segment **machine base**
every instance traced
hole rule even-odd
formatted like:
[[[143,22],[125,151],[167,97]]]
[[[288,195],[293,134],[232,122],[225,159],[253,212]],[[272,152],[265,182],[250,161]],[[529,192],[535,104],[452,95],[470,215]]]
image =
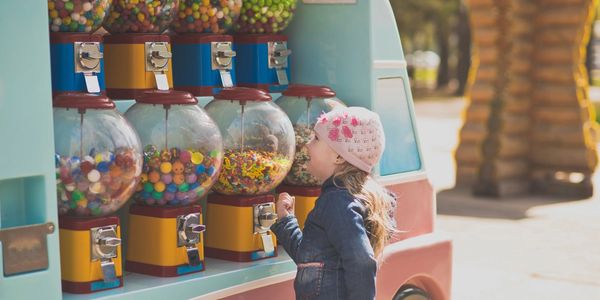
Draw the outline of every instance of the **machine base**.
[[[232,261],[243,262],[248,262],[260,260],[275,257],[277,256],[277,248],[271,253],[266,253],[262,250],[253,251],[249,252],[238,252],[229,250],[205,247],[205,256],[219,259]]]
[[[90,282],[75,282],[63,280],[61,281],[62,285],[62,289],[64,292],[78,294],[86,294],[112,289],[123,287],[123,281],[122,277],[117,277],[117,280],[112,281],[107,283],[102,280]]]
[[[205,264],[202,260],[199,265],[195,266],[191,266],[186,264],[177,266],[163,266],[153,265],[131,261],[126,261],[125,268],[127,271],[154,276],[161,277],[174,277],[200,272],[205,270]]]

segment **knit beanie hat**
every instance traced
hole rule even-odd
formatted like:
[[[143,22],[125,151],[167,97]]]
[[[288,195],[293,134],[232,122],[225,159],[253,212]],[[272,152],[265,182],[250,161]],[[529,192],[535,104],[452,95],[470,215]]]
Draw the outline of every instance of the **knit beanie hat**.
[[[370,173],[381,157],[385,146],[385,138],[381,122],[377,114],[365,108],[359,107],[340,107],[320,116],[314,127],[314,130],[319,139],[325,141],[334,151],[348,162],[358,168],[366,172]]]

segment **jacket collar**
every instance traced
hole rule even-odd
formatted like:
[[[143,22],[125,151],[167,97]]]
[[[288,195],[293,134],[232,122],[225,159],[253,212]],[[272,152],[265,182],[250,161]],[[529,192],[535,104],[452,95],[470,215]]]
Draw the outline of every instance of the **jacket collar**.
[[[321,191],[322,193],[328,190],[333,189],[345,189],[343,183],[338,179],[334,180],[334,176],[332,176],[330,177],[324,181],[321,187]],[[337,182],[337,187],[336,185]]]

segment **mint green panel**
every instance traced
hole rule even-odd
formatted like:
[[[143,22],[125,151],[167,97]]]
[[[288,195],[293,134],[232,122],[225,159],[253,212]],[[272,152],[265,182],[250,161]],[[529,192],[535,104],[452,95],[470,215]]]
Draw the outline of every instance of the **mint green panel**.
[[[0,35],[3,39],[0,43],[0,214],[0,229],[52,222],[57,226],[56,196],[53,154],[54,152],[52,125],[51,88],[47,1],[43,0],[30,0],[26,1],[0,1]],[[49,269],[9,276],[4,275],[4,263],[0,260],[0,299],[61,299],[58,229],[53,234],[47,235],[49,262]]]
[[[363,0],[351,5],[341,4],[334,5],[326,4],[304,4],[299,0],[295,16],[288,29],[284,32],[289,38],[288,47],[292,50],[291,69],[291,82],[295,83],[327,85],[338,93],[338,98],[350,106],[360,106],[371,108],[371,60],[370,21],[369,14],[370,8],[369,1]]]

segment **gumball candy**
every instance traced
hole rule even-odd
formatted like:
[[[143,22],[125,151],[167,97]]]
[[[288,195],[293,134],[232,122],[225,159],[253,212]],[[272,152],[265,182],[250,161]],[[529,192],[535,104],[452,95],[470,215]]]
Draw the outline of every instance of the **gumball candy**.
[[[184,183],[185,179],[185,178],[183,174],[177,174],[173,177],[173,181],[176,185],[180,185]]]
[[[185,150],[181,150],[180,155],[180,160],[183,164],[187,163],[191,161],[191,153],[189,151]]]
[[[235,31],[241,33],[268,34],[277,33],[285,29],[288,25],[292,18],[296,8],[296,0],[279,0],[275,1],[255,0],[244,0],[238,21],[235,25]]]
[[[197,176],[193,173],[186,175],[186,182],[189,184],[194,184],[197,180]]]
[[[48,0],[48,7],[49,24],[51,32],[92,32],[97,30],[102,24],[110,7],[111,0]]]
[[[231,32],[240,15],[243,0],[211,1],[185,0],[181,0],[178,12],[171,26],[173,30],[179,33],[204,33],[225,34]]]
[[[99,171],[94,169],[95,170],[91,170],[87,175],[87,179],[91,182],[95,182],[99,181],[101,176]]]
[[[191,159],[192,163],[196,165],[200,164],[204,160],[204,156],[200,153],[198,152],[194,152],[193,154],[192,152]]]
[[[218,182],[213,186],[214,190],[222,194],[229,195],[237,195],[242,194],[249,195],[262,194],[272,191],[283,180],[292,164],[292,160],[279,153],[260,150],[244,149],[244,151],[234,150],[229,149],[225,151],[223,167],[220,172]],[[216,173],[216,171],[211,171],[211,173]]]
[[[160,182],[155,183],[154,186],[154,190],[158,192],[163,192],[165,190],[166,186],[164,183],[159,181]]]
[[[160,167],[160,171],[164,174],[168,174],[172,171],[172,167],[171,163],[164,161],[166,162],[161,163]],[[170,161],[170,157],[169,155],[169,159]]]
[[[307,165],[310,158],[306,146],[306,145],[313,137],[313,132],[311,127],[304,124],[295,124],[294,129],[296,140],[296,150],[293,164],[284,181],[288,184],[298,186],[316,186],[320,185],[320,181],[313,176],[308,171]]]
[[[175,147],[170,148],[169,151],[163,150],[159,152],[155,146],[148,145],[143,149],[146,149],[146,157],[141,176],[141,182],[134,197],[138,203],[149,205],[183,205],[195,202],[206,193],[208,189],[217,179],[217,173],[209,176],[205,172],[206,168],[211,168],[217,171],[220,167],[220,156],[215,159],[211,158],[209,152],[204,152],[197,149],[182,149]],[[177,198],[176,193],[186,193],[187,196]],[[156,193],[163,193],[161,199],[155,198]],[[147,196],[152,197],[155,201],[146,201]],[[201,175],[197,174],[198,170],[202,171]]]
[[[57,184],[59,213],[73,215],[80,217],[105,215],[113,212],[128,200],[138,183],[138,178],[135,174],[141,174],[142,155],[134,149],[128,148],[120,148],[113,152],[106,151],[99,153],[93,150],[81,160],[77,157],[59,157],[59,164],[56,169],[58,179]],[[123,168],[116,165],[117,157],[124,157],[132,162]],[[138,189],[143,192],[143,182]],[[80,199],[86,199],[83,203]]]
[[[178,0],[134,0],[128,1],[121,0],[114,1],[111,12],[104,22],[104,26],[107,31],[113,34],[120,33],[161,33],[165,31],[173,20],[178,8]]]
[[[173,178],[171,174],[163,174],[161,177],[161,181],[166,184],[170,184],[173,180]]]
[[[184,166],[182,162],[176,161],[173,165],[172,170],[174,174],[182,174],[184,171]]]
[[[171,201],[175,199],[175,193],[173,192],[165,192],[164,195],[164,199],[168,201]]]

